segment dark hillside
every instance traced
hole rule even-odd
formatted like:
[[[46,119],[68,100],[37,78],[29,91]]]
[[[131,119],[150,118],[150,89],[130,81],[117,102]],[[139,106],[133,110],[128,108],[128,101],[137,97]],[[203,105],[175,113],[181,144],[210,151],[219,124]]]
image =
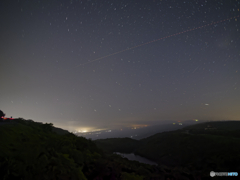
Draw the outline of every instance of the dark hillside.
[[[94,142],[83,137],[78,137],[71,133],[54,127],[51,123],[49,124],[38,123],[31,120],[25,120],[20,118],[9,121],[0,122],[0,179],[9,180],[17,180],[21,179],[26,180],[86,180],[100,179],[109,180],[111,179],[120,180],[162,179],[166,179],[170,177],[175,177],[174,179],[178,179],[177,177],[194,177],[190,174],[187,174],[181,170],[169,169],[140,163],[136,161],[130,161],[115,154],[106,154],[99,149]],[[125,138],[127,139],[114,140],[116,148],[118,143],[125,144],[122,149],[119,145],[120,150],[132,151],[139,141]],[[111,151],[111,140],[108,140],[102,147],[107,146]]]
[[[231,137],[240,138],[240,121],[219,121],[217,122],[208,122],[197,125],[190,126],[182,129],[185,131],[191,134],[205,134],[218,135],[222,136]]]
[[[240,154],[239,156],[240,148],[240,121],[233,121],[231,122],[211,122],[199,124],[187,127],[177,131],[160,133],[150,137],[141,140],[141,146],[134,152],[137,154],[148,158],[156,161],[159,163],[168,165],[173,166],[183,166],[187,167],[191,169],[202,170],[205,174],[209,173],[210,169],[215,169],[215,171],[223,172],[234,171],[240,170]]]
[[[106,152],[110,152],[111,153],[115,152],[130,153],[135,151],[135,149],[139,147],[140,143],[140,141],[129,138],[110,138],[106,139],[102,139],[96,140],[94,141],[98,147]]]
[[[213,121],[209,122],[206,122],[194,125],[188,126],[189,127],[184,127],[183,130],[189,129],[192,130],[203,130],[209,126],[213,128],[215,128],[219,130],[240,130],[240,121]]]
[[[63,176],[68,180],[71,176],[75,179],[85,179],[85,177],[82,170],[85,164],[99,158],[101,153],[91,141],[74,135],[69,133],[61,136],[51,131],[53,130],[52,124],[48,124],[36,123],[32,121],[20,119],[15,119],[10,122],[0,126],[0,159],[1,179],[54,179]]]
[[[159,133],[144,139],[142,139],[137,142],[133,140],[109,139],[99,141],[95,141],[98,147],[104,150],[123,152],[134,153],[154,161],[160,165],[164,165],[176,169],[184,169],[189,172],[191,172],[196,176],[200,174],[203,177],[209,177],[209,172],[213,170],[217,172],[238,172],[240,169],[240,121],[232,121],[230,122],[208,122],[186,127],[180,130],[176,130],[176,131]],[[133,144],[130,146],[127,145],[131,140]],[[108,144],[107,148],[102,144]],[[132,152],[128,151],[132,149]]]

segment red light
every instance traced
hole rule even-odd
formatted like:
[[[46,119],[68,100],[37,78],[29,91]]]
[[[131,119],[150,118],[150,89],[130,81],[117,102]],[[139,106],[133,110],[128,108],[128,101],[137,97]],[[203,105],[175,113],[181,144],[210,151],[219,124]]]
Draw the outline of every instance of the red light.
[[[13,118],[1,117],[2,119],[7,120],[13,120]]]

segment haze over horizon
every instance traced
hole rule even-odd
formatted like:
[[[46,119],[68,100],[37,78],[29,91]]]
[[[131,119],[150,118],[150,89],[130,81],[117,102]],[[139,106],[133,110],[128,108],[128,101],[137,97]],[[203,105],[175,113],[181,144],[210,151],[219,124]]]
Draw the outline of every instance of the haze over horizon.
[[[230,0],[196,0],[192,1],[180,0],[161,1],[157,0],[111,0],[105,1],[89,0],[15,1],[0,1],[1,23],[0,34],[1,38],[0,45],[0,109],[5,112],[7,117],[21,118],[44,122],[52,122],[54,126],[69,130],[98,129],[137,125],[148,125],[160,123],[165,120],[188,120],[192,119],[209,120],[240,120],[240,33],[240,1]]]

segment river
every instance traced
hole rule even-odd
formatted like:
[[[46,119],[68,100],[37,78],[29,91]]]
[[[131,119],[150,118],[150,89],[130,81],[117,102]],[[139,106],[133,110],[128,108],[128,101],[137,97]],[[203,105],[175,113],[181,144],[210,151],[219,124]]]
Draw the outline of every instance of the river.
[[[158,164],[150,160],[140,156],[133,154],[135,153],[127,154],[116,152],[113,153],[123,156],[122,157],[129,159],[127,160],[137,161],[141,163],[143,163],[152,165],[156,165]]]

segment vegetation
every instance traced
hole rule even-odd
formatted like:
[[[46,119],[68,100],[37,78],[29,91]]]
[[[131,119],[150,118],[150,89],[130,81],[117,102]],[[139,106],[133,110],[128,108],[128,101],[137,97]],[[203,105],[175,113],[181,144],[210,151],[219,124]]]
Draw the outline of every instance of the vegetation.
[[[224,172],[239,172],[240,168],[240,143],[239,145],[240,137],[240,121],[234,121],[230,122],[226,121],[227,122],[216,122],[204,123],[191,126],[176,131],[159,133],[147,138],[138,141],[129,139],[114,139],[96,140],[95,142],[97,146],[106,152],[119,152],[123,153],[127,152],[122,150],[125,146],[128,153],[134,153],[157,162],[160,166],[164,165],[171,168],[171,170],[176,169],[183,173],[187,174],[192,173],[196,178],[197,176],[204,177],[209,177],[209,171]],[[132,140],[132,145],[130,149],[127,144],[131,144]]]
[[[38,123],[31,120],[25,120],[22,118],[12,120],[8,119],[0,123],[0,179],[7,180],[21,179],[28,180],[36,179],[37,180],[65,180],[108,179],[117,179],[121,180],[130,179],[150,179],[154,177],[156,179],[165,178],[165,176],[169,174],[159,167],[140,163],[136,161],[130,161],[115,154],[107,154],[98,148],[94,142],[83,137],[78,137],[73,134],[59,128],[55,128],[52,123]]]
[[[3,117],[6,115],[3,113],[4,112],[0,110],[0,121],[2,118]]]
[[[101,156],[100,153],[101,153],[91,141],[80,137],[79,138],[70,133],[63,135],[59,135],[52,132],[52,124],[45,123],[47,124],[36,123],[31,120],[27,121],[20,118],[13,121],[14,123],[5,124],[0,127],[0,167],[1,175],[0,179],[70,179],[71,176],[74,179],[87,179],[83,173],[82,169],[86,163],[93,162]]]
[[[210,171],[223,172],[239,172],[240,168],[240,146],[239,142],[240,138],[239,132],[240,128],[240,122],[218,122],[204,123],[184,128],[176,131],[159,133],[147,138],[140,140],[135,140],[128,138],[117,138],[92,141],[83,137],[78,137],[68,131],[55,127],[50,123],[42,123],[20,118],[16,119],[7,119],[0,123],[0,179],[7,180],[21,179],[26,180],[36,179],[37,180],[63,180],[112,179],[123,180],[174,179],[192,179],[209,177]],[[133,153],[137,154],[157,162],[159,166],[144,164],[135,161],[131,161],[111,152]]]
[[[139,146],[139,142],[140,141],[129,138],[110,138],[106,139],[101,139],[93,141],[97,144],[97,145],[99,148],[108,153],[119,152],[125,153],[129,153],[134,152],[134,150]]]

